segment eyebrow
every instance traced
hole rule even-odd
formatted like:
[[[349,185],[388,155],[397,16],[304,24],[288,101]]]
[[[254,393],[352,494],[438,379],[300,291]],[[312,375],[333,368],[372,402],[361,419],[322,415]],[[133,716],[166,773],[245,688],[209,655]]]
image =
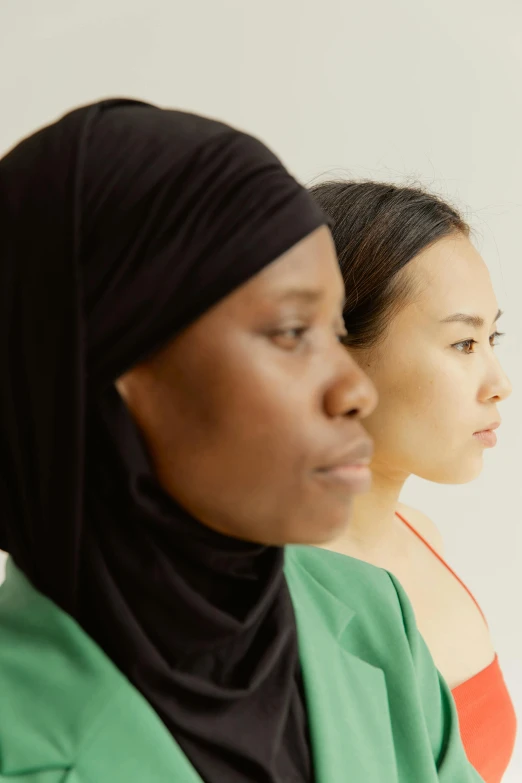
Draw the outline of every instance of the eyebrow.
[[[324,298],[324,292],[321,290],[315,289],[293,288],[284,291],[277,297],[277,301],[282,302],[292,300],[297,301],[301,301],[309,303],[314,303]],[[341,302],[343,310],[346,301],[344,297]]]
[[[485,322],[481,316],[462,313],[455,313],[441,320],[441,323],[450,323],[457,322],[464,323],[478,329],[483,327]],[[503,314],[501,310],[499,310],[493,322],[496,323]]]

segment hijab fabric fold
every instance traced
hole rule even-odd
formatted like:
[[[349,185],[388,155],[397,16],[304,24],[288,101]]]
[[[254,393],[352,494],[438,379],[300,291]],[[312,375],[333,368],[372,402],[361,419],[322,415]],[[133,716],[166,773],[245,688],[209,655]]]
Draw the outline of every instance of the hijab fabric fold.
[[[20,143],[0,161],[0,360],[3,370],[0,399],[0,542],[36,587],[77,620],[151,704],[207,783],[307,781],[312,777],[293,611],[283,573],[283,550],[232,540],[203,526],[158,486],[140,436],[113,384],[120,375],[157,350],[213,306],[327,220],[311,198],[260,141],[215,121],[130,100],[111,100],[78,109]]]

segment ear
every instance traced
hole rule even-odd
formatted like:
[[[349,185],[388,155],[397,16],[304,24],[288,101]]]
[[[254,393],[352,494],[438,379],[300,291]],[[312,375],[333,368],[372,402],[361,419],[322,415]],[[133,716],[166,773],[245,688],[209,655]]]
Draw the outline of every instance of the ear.
[[[126,380],[128,375],[126,375],[116,380],[115,385],[116,389],[120,396],[127,405],[128,402],[128,388]]]
[[[115,388],[131,414],[136,417],[138,412],[143,408],[145,402],[150,396],[151,383],[150,374],[141,365],[132,369],[116,380],[115,384]]]

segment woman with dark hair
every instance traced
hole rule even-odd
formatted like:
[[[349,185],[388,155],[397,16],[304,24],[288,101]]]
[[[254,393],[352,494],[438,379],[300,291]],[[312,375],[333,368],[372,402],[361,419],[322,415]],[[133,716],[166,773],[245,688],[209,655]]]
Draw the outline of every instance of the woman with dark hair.
[[[474,598],[444,560],[440,534],[427,516],[398,502],[405,481],[411,474],[439,483],[463,483],[477,476],[482,467],[484,449],[494,445],[500,420],[497,405],[511,393],[509,383],[495,355],[500,313],[485,264],[470,240],[468,225],[453,207],[422,189],[372,182],[326,182],[312,188],[313,196],[334,221],[333,234],[346,288],[344,345],[376,384],[381,404],[364,422],[374,440],[373,483],[370,493],[356,500],[351,522],[327,547],[388,569],[398,577],[413,605],[417,621],[437,665],[453,691],[458,710],[462,735],[468,756],[488,783],[499,783],[512,755],[516,728],[515,715],[483,615]]]
[[[471,783],[478,779],[462,748],[451,698],[420,638],[401,589],[386,572],[317,548],[284,545],[324,543],[347,522],[353,495],[369,487],[371,443],[360,422],[376,406],[375,388],[341,345],[344,288],[324,213],[261,143],[220,123],[135,102],[113,100],[80,109],[22,142],[0,162],[0,500],[0,544],[10,552],[6,580],[0,591],[0,779],[29,783],[389,783]]]

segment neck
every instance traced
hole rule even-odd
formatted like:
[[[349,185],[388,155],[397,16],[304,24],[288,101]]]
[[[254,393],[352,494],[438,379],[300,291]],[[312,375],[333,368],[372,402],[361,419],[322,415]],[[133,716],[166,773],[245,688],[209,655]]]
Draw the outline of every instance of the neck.
[[[396,540],[398,546],[402,546],[397,539],[397,520],[395,515],[400,494],[407,478],[406,474],[394,475],[372,464],[373,478],[371,492],[356,497],[353,506],[350,522],[347,526],[334,541],[329,543],[328,548],[340,551],[347,549],[359,554],[362,559],[370,558],[384,548],[389,551]]]

